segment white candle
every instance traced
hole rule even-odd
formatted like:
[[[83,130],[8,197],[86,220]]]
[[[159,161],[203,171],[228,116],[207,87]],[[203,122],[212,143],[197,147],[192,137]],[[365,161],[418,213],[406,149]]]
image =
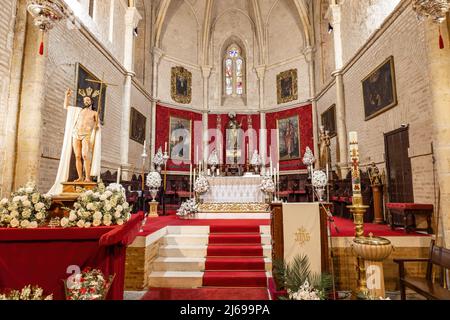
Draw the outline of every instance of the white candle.
[[[121,167],[118,168],[117,179],[117,184],[120,184],[121,176]]]
[[[189,184],[190,191],[192,188],[192,162],[190,165],[189,180],[190,183]]]
[[[220,170],[218,169],[216,169],[216,175],[219,176],[220,176]]]
[[[357,132],[353,131],[351,132],[349,132],[349,143],[357,143],[358,141],[358,139]]]
[[[208,167],[207,174],[209,176],[211,176],[211,171]]]
[[[144,143],[143,148],[145,154],[146,144],[146,140],[144,140]]]
[[[164,152],[167,152],[167,148],[168,144],[169,143],[165,142]]]

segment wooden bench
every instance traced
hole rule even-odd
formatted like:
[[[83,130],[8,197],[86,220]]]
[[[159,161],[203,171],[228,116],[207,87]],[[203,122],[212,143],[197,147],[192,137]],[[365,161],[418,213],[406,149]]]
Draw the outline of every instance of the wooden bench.
[[[431,225],[432,220],[433,204],[403,203],[387,203],[386,205],[389,210],[390,214],[391,221],[390,222],[392,231],[398,226],[404,227],[406,233],[414,231],[422,230],[427,232],[428,234],[432,234],[433,232]],[[416,216],[425,216],[427,223],[427,228],[417,228],[416,220]]]
[[[445,271],[450,268],[450,250],[436,246],[434,240],[431,243],[429,258],[407,259],[394,259],[394,262],[399,265],[399,270],[401,299],[406,301],[406,287],[411,289],[430,300],[450,300],[450,291],[444,288]],[[427,266],[425,279],[417,277],[410,277],[405,274],[405,263],[410,262],[426,262]],[[436,283],[432,281],[433,270],[433,266],[439,266],[441,270],[440,275],[440,282]]]

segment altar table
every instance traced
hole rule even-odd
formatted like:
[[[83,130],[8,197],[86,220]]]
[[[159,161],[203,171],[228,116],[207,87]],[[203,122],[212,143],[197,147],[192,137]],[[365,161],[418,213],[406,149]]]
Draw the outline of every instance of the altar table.
[[[82,228],[52,228],[22,229],[0,228],[0,291],[12,289],[20,289],[27,285],[37,285],[43,288],[46,295],[52,294],[55,300],[65,300],[64,281],[71,275],[69,266],[78,266],[81,270],[88,266],[100,270],[107,276],[116,275],[107,297],[108,300],[123,300],[126,248],[135,238],[139,232],[143,218],[143,213],[139,213],[132,216],[128,222],[121,226]]]
[[[206,203],[265,203],[265,196],[261,189],[262,176],[253,176],[227,177],[207,177],[210,188],[208,192],[201,196],[202,200]]]

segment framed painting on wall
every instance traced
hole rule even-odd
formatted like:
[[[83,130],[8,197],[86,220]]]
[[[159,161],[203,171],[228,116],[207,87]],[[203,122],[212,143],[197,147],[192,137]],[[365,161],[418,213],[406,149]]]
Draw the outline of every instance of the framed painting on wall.
[[[172,67],[171,76],[171,96],[173,100],[179,103],[186,104],[191,103],[192,99],[192,73],[180,66]]]
[[[281,73],[277,75],[277,104],[281,104],[296,100],[298,99],[298,82],[297,69],[292,69]]]
[[[170,159],[174,161],[183,161],[187,162],[191,160],[191,137],[192,129],[191,120],[175,117],[170,117],[170,134],[169,132],[170,146],[169,148],[170,152]]]
[[[385,111],[397,105],[397,98],[395,78],[394,60],[393,56],[391,56],[386,60],[364,79],[362,81],[364,105],[365,117],[366,121],[375,117]]]
[[[99,111],[99,102],[100,104],[100,110],[99,115],[100,123],[104,126],[106,92],[107,86],[103,84],[103,85],[100,84],[101,80],[92,73],[85,67],[80,63],[76,63],[76,106],[84,109],[84,98],[87,96],[91,97],[93,104],[92,110]],[[100,94],[100,90],[102,91]]]
[[[278,137],[279,155],[279,160],[282,161],[300,159],[300,140],[299,119],[298,115],[286,118],[277,120]]]
[[[138,111],[133,107],[131,108],[130,123],[130,139],[131,139],[143,145],[145,140],[146,134],[146,117]]]
[[[337,132],[336,131],[336,106],[334,103],[333,105],[326,110],[326,111],[321,114],[321,123],[325,130],[329,132],[329,134],[330,138],[336,136]]]

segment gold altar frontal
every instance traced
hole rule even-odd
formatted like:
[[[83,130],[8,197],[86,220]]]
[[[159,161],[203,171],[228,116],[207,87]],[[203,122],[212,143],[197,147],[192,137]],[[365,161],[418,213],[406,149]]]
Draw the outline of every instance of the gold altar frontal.
[[[199,205],[199,212],[206,213],[265,213],[270,212],[270,205],[265,203],[203,203]]]

